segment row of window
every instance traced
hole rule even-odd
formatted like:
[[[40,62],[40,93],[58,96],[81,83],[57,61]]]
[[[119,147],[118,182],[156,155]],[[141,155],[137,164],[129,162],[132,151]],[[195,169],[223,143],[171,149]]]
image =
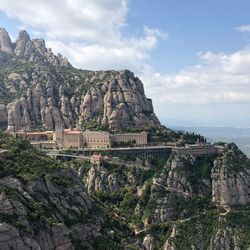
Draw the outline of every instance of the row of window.
[[[96,143],[109,143],[109,141],[107,140],[87,140],[87,142],[93,143],[91,142]]]

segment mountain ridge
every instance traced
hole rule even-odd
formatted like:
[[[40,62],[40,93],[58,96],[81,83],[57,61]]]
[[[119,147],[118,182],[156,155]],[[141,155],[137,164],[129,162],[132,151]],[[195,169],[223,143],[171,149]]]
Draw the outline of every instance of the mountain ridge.
[[[33,39],[31,40],[29,35],[26,30],[21,30],[15,43],[12,43],[8,33],[4,28],[0,28],[0,51],[5,53],[1,53],[0,64],[2,64],[12,57],[16,57],[19,62],[27,62],[27,61],[36,63],[37,62],[46,63],[50,63],[56,66],[72,67],[66,58],[61,55],[59,52],[57,56],[53,54],[51,49],[47,49],[45,45],[45,41],[42,39]]]
[[[60,55],[55,56],[50,49],[46,48],[44,40],[38,39],[31,40],[26,31],[21,31],[16,43],[12,43],[6,30],[0,28],[0,52],[1,58],[0,62],[1,66],[0,73],[0,95],[2,98],[2,103],[0,103],[0,125],[10,131],[44,129],[54,129],[56,125],[65,125],[65,127],[72,127],[100,129],[124,130],[132,127],[143,130],[147,128],[160,126],[160,122],[155,114],[153,109],[152,100],[146,97],[143,84],[130,70],[112,71],[93,71],[74,69],[67,60]]]

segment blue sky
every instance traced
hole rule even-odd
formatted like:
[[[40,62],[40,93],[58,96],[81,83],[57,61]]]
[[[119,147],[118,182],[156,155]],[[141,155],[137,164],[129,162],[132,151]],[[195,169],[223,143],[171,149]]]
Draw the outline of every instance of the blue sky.
[[[169,35],[169,39],[160,43],[157,49],[152,52],[151,62],[157,69],[163,73],[168,72],[173,72],[175,73],[184,67],[198,62],[197,52],[210,50],[214,52],[222,52],[231,53],[246,45],[249,41],[250,36],[245,34],[240,34],[235,28],[250,23],[250,17],[249,13],[250,7],[250,1],[246,0],[207,0],[203,1],[197,0],[159,0],[155,2],[139,0],[131,1],[128,19],[129,29],[133,29],[133,32],[140,32],[142,27],[146,24],[150,27],[156,27],[161,30],[166,31]]]
[[[131,0],[29,0],[0,0],[0,24],[7,29],[14,41],[19,30],[25,28],[32,37],[45,38],[48,47],[52,48],[54,52],[60,52],[68,58],[75,67],[87,69],[120,69],[127,68],[133,71],[143,80],[147,95],[152,98],[156,113],[165,125],[222,126],[250,127],[250,14],[250,1],[244,0],[209,0],[205,1],[195,0],[159,0],[155,1]]]

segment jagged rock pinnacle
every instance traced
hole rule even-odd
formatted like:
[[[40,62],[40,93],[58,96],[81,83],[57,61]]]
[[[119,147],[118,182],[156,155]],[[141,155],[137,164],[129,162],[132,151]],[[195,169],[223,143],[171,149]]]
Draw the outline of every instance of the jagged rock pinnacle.
[[[11,55],[14,54],[13,50],[13,46],[10,38],[8,33],[4,28],[0,28],[0,51],[2,51],[6,53]]]
[[[25,30],[23,30],[19,32],[19,35],[17,40],[16,41],[16,45],[15,52],[17,56],[24,56],[25,52],[26,51],[28,42],[30,42],[30,38],[28,34]]]
[[[2,44],[1,48],[5,53],[0,53],[0,59],[1,67],[4,67],[6,61],[9,62],[6,73],[3,75],[4,81],[4,92],[0,94],[4,97],[0,99],[0,127],[6,128],[10,131],[27,130],[32,130],[40,128],[49,129],[54,129],[56,125],[63,124],[67,127],[75,126],[85,128],[88,124],[92,124],[91,126],[108,128],[112,130],[124,130],[129,128],[144,129],[160,126],[160,122],[154,113],[152,102],[145,94],[143,84],[137,76],[132,72],[128,70],[114,71],[86,71],[74,69],[70,64],[67,59],[60,54],[57,55],[53,54],[52,50],[47,48],[44,39],[31,39],[26,31],[22,30],[19,34],[16,43],[12,44],[7,32],[1,29]],[[17,64],[20,65],[21,71],[14,70]],[[6,57],[6,51],[13,54]],[[14,61],[13,67],[9,67]],[[19,93],[24,93],[21,97]]]

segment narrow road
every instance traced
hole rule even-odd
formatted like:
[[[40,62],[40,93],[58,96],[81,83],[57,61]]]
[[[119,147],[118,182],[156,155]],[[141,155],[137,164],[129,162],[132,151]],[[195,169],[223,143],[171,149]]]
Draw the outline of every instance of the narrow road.
[[[65,154],[55,153],[50,153],[48,154],[49,156],[62,157],[74,158],[81,159],[90,160],[91,158],[86,156],[82,156],[72,155]]]
[[[0,154],[4,153],[10,151],[5,149],[0,149]]]
[[[226,212],[220,213],[221,216],[225,216],[230,212],[231,208],[229,207],[230,206],[224,205],[222,206],[225,211]]]
[[[171,188],[169,187],[164,185],[157,182],[156,182],[155,178],[153,184],[160,186],[166,189],[167,191],[171,191],[171,190],[176,192],[181,193],[185,196],[190,197],[194,196],[193,195],[189,193],[173,188]]]

